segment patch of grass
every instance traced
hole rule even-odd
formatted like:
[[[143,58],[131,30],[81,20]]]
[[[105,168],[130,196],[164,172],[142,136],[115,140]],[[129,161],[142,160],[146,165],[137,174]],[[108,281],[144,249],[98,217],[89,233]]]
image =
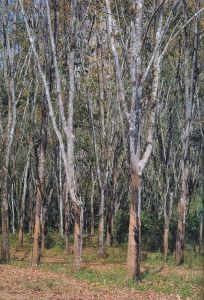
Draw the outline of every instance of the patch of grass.
[[[121,288],[131,288],[144,291],[151,290],[169,295],[173,295],[177,294],[181,297],[185,298],[188,297],[192,297],[194,293],[192,282],[189,282],[182,277],[176,274],[161,274],[154,271],[148,271],[143,273],[142,283],[135,282],[134,280],[127,279],[126,275],[126,271],[124,267],[111,268],[101,268],[93,269],[89,267],[85,267],[78,270],[74,269],[71,263],[63,265],[42,265],[41,268],[51,271],[59,273],[63,273],[68,274],[79,280],[81,280],[95,284],[99,286],[114,287]]]
[[[61,283],[58,281],[51,279],[43,279],[36,282],[24,282],[26,283],[22,284],[22,288],[34,291],[46,291],[47,289],[51,289],[52,291],[57,292],[59,290]]]
[[[24,233],[23,243],[23,247],[20,246],[18,240],[18,234],[12,235],[14,234],[10,234],[9,239],[11,250],[20,251],[23,249],[24,251],[28,251],[32,248],[32,244],[33,240],[30,238],[29,233]]]
[[[203,260],[202,256],[188,249],[185,254],[185,264],[181,267],[175,267],[174,260],[174,254],[169,256],[166,261],[160,252],[146,253],[142,256],[142,282],[138,283],[127,278],[125,267],[127,251],[127,245],[125,244],[119,247],[105,247],[105,254],[103,258],[98,257],[97,241],[96,237],[87,238],[83,252],[83,259],[84,263],[82,268],[77,270],[73,266],[73,256],[72,252],[65,260],[65,253],[57,234],[52,234],[51,237],[55,243],[57,237],[59,242],[55,246],[45,250],[43,262],[40,264],[39,268],[45,271],[51,271],[57,273],[66,274],[80,280],[88,282],[100,286],[123,288],[128,288],[146,291],[151,290],[168,295],[179,295],[182,299],[189,298],[194,299],[198,296],[200,287],[203,283],[203,279],[200,272],[203,264]],[[58,285],[48,280],[36,284],[36,289],[41,288],[57,289]],[[22,259],[13,259],[12,264],[19,267],[29,267],[29,261],[28,256]],[[30,242],[27,235],[25,239],[25,247],[30,247]],[[11,243],[15,250],[15,243],[17,243],[17,239],[13,237]],[[25,249],[19,249],[20,252]]]

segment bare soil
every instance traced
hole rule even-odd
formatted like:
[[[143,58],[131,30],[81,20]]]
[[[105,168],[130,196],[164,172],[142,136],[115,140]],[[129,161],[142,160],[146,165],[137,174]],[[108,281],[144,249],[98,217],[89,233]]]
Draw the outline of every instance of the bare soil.
[[[110,300],[112,299],[117,300],[150,300],[148,299],[157,300],[176,300],[174,296],[164,296],[153,291],[138,291],[131,289],[107,289],[99,287],[95,284],[90,284],[76,280],[64,274],[58,274],[37,269],[25,268],[20,268],[8,265],[0,265],[0,300],[36,300],[40,299],[47,300],[87,300],[91,299]]]

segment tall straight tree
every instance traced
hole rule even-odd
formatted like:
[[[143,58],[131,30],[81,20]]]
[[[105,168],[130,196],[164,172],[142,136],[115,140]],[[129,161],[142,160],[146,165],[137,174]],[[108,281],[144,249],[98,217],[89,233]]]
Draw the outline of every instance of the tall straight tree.
[[[68,80],[69,89],[67,105],[67,114],[65,114],[65,109],[62,97],[61,76],[59,71],[56,47],[52,28],[49,3],[47,0],[45,2],[45,6],[47,18],[50,43],[52,53],[56,88],[56,101],[59,108],[62,130],[58,126],[55,112],[47,79],[41,63],[40,57],[35,44],[35,34],[31,29],[26,14],[22,0],[19,0],[29,39],[37,64],[39,73],[44,87],[50,117],[54,131],[58,139],[62,155],[68,188],[74,212],[74,248],[75,260],[74,262],[77,267],[80,266],[82,259],[82,238],[83,216],[83,207],[80,199],[77,194],[77,190],[75,174],[74,153],[74,144],[73,121],[75,90],[75,67],[74,63],[75,59],[76,35],[77,7],[77,0],[71,0],[71,21],[70,28],[71,26],[70,41],[69,66],[69,82]]]
[[[186,25],[183,31],[183,43],[184,65],[184,106],[183,113],[184,111],[183,126],[181,136],[182,151],[181,166],[181,194],[180,199],[178,205],[178,220],[176,242],[176,264],[179,265],[184,262],[185,229],[186,223],[186,217],[188,208],[189,200],[189,186],[188,186],[190,171],[190,167],[189,163],[190,159],[190,128],[192,121],[192,108],[194,97],[197,79],[198,79],[198,68],[197,63],[198,57],[199,35],[198,28],[199,16],[195,17],[194,25],[193,46],[190,45],[190,32],[188,22],[188,5],[187,1],[183,0],[183,6],[184,24]],[[200,5],[200,1],[199,0],[196,6],[198,12]]]
[[[34,266],[38,265],[40,261],[41,249],[41,228],[42,230],[41,222],[41,218],[42,208],[43,198],[45,187],[45,166],[46,160],[47,138],[47,115],[46,111],[47,109],[45,101],[45,97],[42,97],[41,106],[41,121],[40,138],[40,142],[38,158],[38,168],[37,181],[35,201],[35,212],[34,235],[34,239],[32,253],[32,257],[31,262],[32,266]]]
[[[129,136],[130,170],[130,190],[131,194],[130,207],[129,235],[128,240],[127,269],[129,276],[138,280],[140,279],[140,254],[141,232],[141,199],[142,177],[143,172],[152,152],[153,144],[153,136],[155,120],[156,105],[158,100],[157,97],[159,87],[160,69],[160,64],[165,50],[160,54],[161,50],[161,44],[170,25],[172,18],[174,12],[180,1],[175,1],[169,11],[165,24],[163,26],[163,10],[165,6],[165,1],[163,1],[156,7],[156,2],[154,12],[144,35],[144,15],[145,5],[144,0],[132,0],[129,6],[129,10],[131,18],[130,22],[131,32],[130,55],[130,72],[132,92],[130,107],[130,112],[128,112],[124,91],[121,68],[117,48],[115,44],[111,11],[110,1],[106,0],[106,5],[108,13],[108,28],[111,47],[114,59],[117,83],[119,94],[119,102],[122,108],[124,116],[126,116],[128,122]],[[146,68],[144,68],[145,62],[145,57],[143,53],[145,42],[153,20],[154,20],[153,39],[153,47],[152,54],[146,64]],[[148,100],[148,114],[142,111],[143,101],[143,91],[147,78],[152,70],[151,90],[151,94]],[[148,116],[148,129],[144,131],[144,123],[147,122],[145,115]],[[144,135],[146,139],[145,145],[142,147],[142,142]]]
[[[1,162],[1,212],[2,232],[1,255],[1,261],[5,263],[9,262],[10,258],[9,239],[9,216],[8,193],[9,164],[12,144],[14,137],[14,132],[16,124],[16,97],[15,92],[14,69],[14,50],[15,44],[14,40],[15,36],[15,15],[13,22],[9,19],[9,12],[8,14],[9,5],[8,1],[2,1],[1,6],[1,16],[3,32],[3,66],[5,87],[7,96],[7,106],[6,110],[7,120],[5,128],[1,128],[3,129],[1,149],[1,155],[2,153]],[[14,33],[11,39],[11,32]]]

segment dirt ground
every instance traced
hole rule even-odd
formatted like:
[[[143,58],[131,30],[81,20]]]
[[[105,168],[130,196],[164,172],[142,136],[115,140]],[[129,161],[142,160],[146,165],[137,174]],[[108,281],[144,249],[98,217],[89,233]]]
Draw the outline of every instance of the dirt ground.
[[[91,299],[118,300],[150,300],[148,299],[157,300],[176,300],[175,297],[161,295],[151,291],[136,291],[132,289],[106,289],[98,287],[96,284],[89,284],[74,279],[66,275],[49,272],[36,269],[22,268],[6,265],[0,265],[0,300],[36,300],[40,299],[47,300],[87,300]]]

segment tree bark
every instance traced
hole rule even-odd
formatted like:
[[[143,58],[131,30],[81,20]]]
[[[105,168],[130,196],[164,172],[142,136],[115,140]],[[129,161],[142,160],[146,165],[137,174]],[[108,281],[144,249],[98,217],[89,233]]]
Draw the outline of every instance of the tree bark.
[[[13,29],[15,25],[15,21],[16,15],[14,14],[13,24],[9,24],[8,15],[8,3],[3,1],[1,6],[2,12],[2,18],[3,40],[3,60],[4,78],[8,100],[8,105],[7,109],[8,113],[7,122],[6,128],[2,138],[3,140],[3,151],[1,177],[1,190],[0,188],[1,196],[1,212],[2,232],[1,255],[1,263],[8,263],[10,260],[9,233],[9,216],[8,193],[8,180],[9,164],[11,149],[13,141],[15,128],[16,124],[16,100],[14,78],[14,41],[10,41],[9,34]],[[8,31],[8,26],[10,26],[10,31]]]
[[[107,219],[107,224],[106,241],[106,245],[108,246],[112,246],[113,244],[113,234],[114,218],[114,203],[111,201],[110,205],[108,206]]]
[[[25,204],[27,188],[27,180],[29,168],[30,162],[30,158],[31,146],[29,146],[28,154],[27,159],[27,160],[25,168],[24,177],[23,190],[21,203],[20,214],[19,231],[18,241],[20,246],[22,247],[23,245],[23,241],[24,227],[25,209]]]
[[[8,197],[7,184],[8,174],[6,169],[4,168],[3,172],[2,173],[2,203],[1,208],[2,228],[2,235],[1,254],[1,262],[4,263],[8,263],[10,260],[10,255],[9,236],[9,223],[8,204]]]
[[[140,271],[140,248],[141,220],[141,179],[137,172],[133,170],[131,176],[131,191],[130,214],[129,227],[128,244],[127,265],[127,269],[128,275],[132,278],[137,280],[141,280]]]
[[[95,186],[95,182],[93,172],[92,173],[92,188],[90,200],[90,231],[91,235],[94,235],[94,196]]]
[[[12,182],[11,191],[11,202],[12,216],[12,232],[14,236],[15,234],[15,214],[14,199],[14,191],[13,184]]]
[[[65,210],[64,208],[65,218],[65,248],[66,256],[68,256],[69,252],[69,232],[70,216],[70,208],[68,196],[68,188],[66,183],[64,183],[64,206]]]
[[[41,247],[41,235],[42,231],[41,224],[41,218],[43,199],[44,190],[45,178],[45,161],[46,157],[47,137],[47,120],[46,107],[43,98],[42,103],[42,119],[40,135],[40,143],[38,167],[38,181],[36,189],[36,196],[35,217],[34,234],[34,238],[31,262],[32,266],[36,266],[40,263]]]
[[[168,255],[169,241],[169,228],[170,222],[172,215],[173,196],[173,193],[170,193],[168,204],[168,208],[167,206],[166,199],[167,201],[168,194],[165,196],[166,198],[164,202],[164,229],[163,244],[163,248],[164,258],[166,259]]]
[[[64,232],[63,227],[64,229],[63,218],[63,205],[62,188],[62,169],[61,152],[59,148],[59,205],[60,217],[60,221],[59,232],[61,237],[63,237]]]
[[[194,45],[191,80],[190,79],[190,58],[189,37],[189,33],[185,27],[183,36],[184,40],[183,48],[184,50],[184,113],[183,126],[181,136],[182,149],[181,168],[181,195],[178,206],[178,223],[177,228],[176,247],[176,251],[175,255],[176,265],[181,265],[184,261],[184,256],[185,234],[186,216],[188,207],[189,199],[189,189],[188,185],[189,167],[189,139],[191,119],[192,108],[193,94],[195,87],[195,81],[194,83],[195,75],[196,59],[197,55],[198,39],[197,34],[194,35]],[[185,22],[187,22],[188,17],[187,14],[187,1],[183,0],[183,10]]]
[[[99,256],[103,257],[104,253],[104,201],[105,197],[104,192],[104,190],[101,186],[100,191],[101,189],[100,195],[101,193],[100,201],[99,218],[98,234],[99,250],[98,249]]]
[[[74,264],[76,268],[79,268],[81,266],[82,260],[82,237],[83,219],[83,207],[81,206],[82,207],[77,206],[74,210],[75,215],[74,218]]]
[[[168,254],[168,246],[169,242],[168,244],[169,238],[169,222],[167,218],[164,223],[164,244],[163,249],[164,247],[163,251],[165,259],[167,258]]]
[[[203,211],[200,216],[199,232],[199,252],[200,254],[203,250],[203,215],[204,217]]]

